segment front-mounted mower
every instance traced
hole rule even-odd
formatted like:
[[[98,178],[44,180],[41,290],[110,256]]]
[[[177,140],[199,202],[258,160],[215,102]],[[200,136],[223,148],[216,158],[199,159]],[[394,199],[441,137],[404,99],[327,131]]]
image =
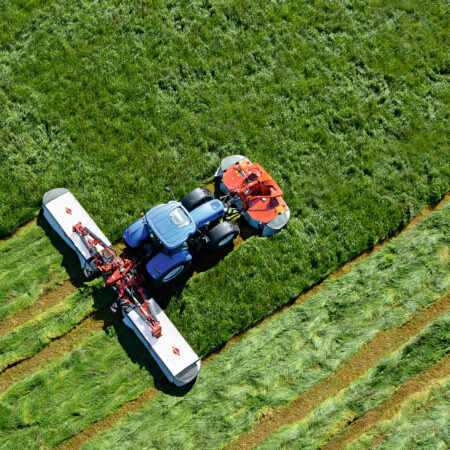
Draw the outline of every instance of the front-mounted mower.
[[[207,188],[196,188],[180,202],[173,200],[153,207],[125,230],[123,236],[127,249],[121,256],[117,255],[110,242],[69,190],[62,188],[53,189],[45,194],[43,200],[43,215],[51,226],[76,253],[87,278],[100,274],[105,280],[105,284],[115,291],[117,298],[111,308],[114,312],[120,309],[125,325],[132,329],[151,354],[169,380],[177,386],[185,385],[197,377],[202,362],[154,299],[147,296],[144,286],[144,279],[148,274],[155,285],[161,285],[170,282],[183,272],[197,253],[205,249],[217,250],[226,246],[239,234],[239,227],[231,220],[239,213],[264,236],[275,233],[285,226],[289,218],[289,209],[283,199],[281,189],[262,167],[239,155],[234,155],[223,160],[216,174],[221,193],[216,199]]]

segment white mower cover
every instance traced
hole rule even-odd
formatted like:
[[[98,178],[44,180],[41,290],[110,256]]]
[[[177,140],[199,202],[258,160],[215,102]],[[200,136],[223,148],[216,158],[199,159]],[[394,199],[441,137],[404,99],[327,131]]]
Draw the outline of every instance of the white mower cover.
[[[82,269],[93,270],[88,261],[91,257],[88,250],[78,235],[73,230],[73,226],[80,222],[109,246],[111,246],[110,242],[74,196],[68,189],[62,188],[57,188],[45,193],[43,199],[43,215],[50,225],[67,244],[75,251],[79,258]]]
[[[201,361],[197,354],[195,353],[155,300],[151,298],[148,300],[150,306],[162,328],[162,337],[156,338],[153,336],[150,328],[136,311],[132,310],[128,312],[122,311],[124,317],[123,321],[128,327],[132,329],[149,351],[169,381],[177,386],[181,386],[186,384],[193,380],[198,374],[201,366]]]

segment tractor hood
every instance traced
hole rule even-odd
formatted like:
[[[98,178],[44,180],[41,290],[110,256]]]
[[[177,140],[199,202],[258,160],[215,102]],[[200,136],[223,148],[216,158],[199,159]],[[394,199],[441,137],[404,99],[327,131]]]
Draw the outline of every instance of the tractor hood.
[[[167,249],[175,249],[184,243],[196,230],[196,225],[193,219],[187,210],[183,207],[181,203],[174,201],[169,201],[168,203],[158,205],[152,208],[146,213],[145,218],[148,224],[156,236]]]

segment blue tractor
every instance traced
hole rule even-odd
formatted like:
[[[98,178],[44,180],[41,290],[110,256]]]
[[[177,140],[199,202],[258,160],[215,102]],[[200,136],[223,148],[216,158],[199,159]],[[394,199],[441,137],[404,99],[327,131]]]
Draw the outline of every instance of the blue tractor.
[[[205,188],[197,188],[190,193],[180,202],[175,200],[155,206],[148,211],[126,229],[123,234],[123,239],[126,245],[132,252],[138,251],[140,255],[138,259],[144,261],[146,270],[156,285],[164,285],[183,273],[191,265],[192,255],[206,247],[212,250],[217,250],[227,245],[240,233],[239,228],[234,222],[226,220],[229,212],[229,207],[219,199],[214,198],[211,192]],[[170,187],[165,189],[171,191]]]

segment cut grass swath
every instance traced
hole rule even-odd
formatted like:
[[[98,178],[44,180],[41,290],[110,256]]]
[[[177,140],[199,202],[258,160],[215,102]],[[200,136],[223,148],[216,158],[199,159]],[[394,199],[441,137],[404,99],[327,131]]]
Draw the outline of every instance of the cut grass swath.
[[[31,357],[41,350],[50,342],[66,333],[90,314],[110,303],[113,298],[111,292],[103,290],[103,280],[97,280],[86,284],[84,288],[76,291],[49,308],[36,315],[33,319],[21,326],[13,329],[7,334],[0,338],[0,371],[27,358]]]
[[[388,402],[392,396],[402,384],[415,377],[432,366],[450,351],[450,311],[426,327],[416,336],[412,338],[397,351],[385,357],[369,370],[360,378],[351,383],[349,387],[337,395],[326,400],[304,419],[292,425],[282,428],[263,443],[259,448],[270,449],[279,446],[286,448],[321,448],[341,432],[346,431],[348,426],[354,426],[353,422],[371,410],[384,402]],[[442,364],[443,372],[450,369],[450,360],[446,357]],[[332,444],[329,448],[344,448],[345,441],[341,441]]]
[[[67,252],[61,253],[57,251],[43,229],[35,224],[27,229],[7,240],[0,243],[0,317],[2,321],[9,316],[20,311],[34,302],[46,291],[53,288],[69,278],[66,268],[63,264],[64,259],[68,257]]]
[[[448,433],[450,426],[450,376],[440,382],[431,385],[428,391],[414,396],[405,403],[397,416],[392,419],[381,422],[356,441],[349,444],[347,448],[353,450],[364,448],[378,448],[382,449],[399,448],[448,448],[450,444]]]

